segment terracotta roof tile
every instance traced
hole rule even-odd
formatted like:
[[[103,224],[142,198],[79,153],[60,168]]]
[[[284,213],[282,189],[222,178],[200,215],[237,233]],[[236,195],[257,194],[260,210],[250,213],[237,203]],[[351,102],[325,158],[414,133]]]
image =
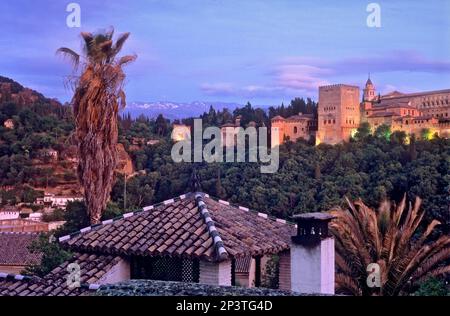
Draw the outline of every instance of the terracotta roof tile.
[[[177,199],[172,202],[162,203],[147,211],[140,212],[129,217],[116,220],[109,224],[102,225],[84,233],[78,234],[62,242],[64,246],[75,251],[87,251],[118,255],[175,255],[183,257],[196,257],[211,261],[218,260],[214,242],[205,220],[201,216],[199,205],[200,200],[196,200],[194,195],[190,194],[183,199]],[[221,203],[202,193],[201,199],[204,203],[226,252],[235,257],[240,257],[270,253],[281,251],[289,248],[290,236],[296,233],[293,225],[261,217],[257,213],[244,210],[225,202]]]
[[[39,234],[33,233],[20,233],[0,232],[0,265],[15,265],[24,266],[32,264],[36,264],[40,262],[42,254],[38,253],[32,253],[29,249],[33,241],[38,239]]]
[[[122,259],[117,256],[100,255],[87,253],[81,254],[78,253],[73,256],[73,258],[65,262],[43,278],[26,277],[22,280],[16,280],[10,277],[0,277],[0,296],[25,296],[56,296],[61,295],[78,296],[88,293],[87,284],[97,283],[109,270]],[[69,273],[67,270],[69,264],[76,263],[80,265],[80,282],[84,286],[76,288],[69,288],[67,284],[67,278]]]

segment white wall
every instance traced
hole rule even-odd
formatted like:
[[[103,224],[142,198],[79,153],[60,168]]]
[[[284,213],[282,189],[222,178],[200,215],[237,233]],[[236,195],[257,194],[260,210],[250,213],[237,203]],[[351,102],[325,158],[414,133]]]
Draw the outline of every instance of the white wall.
[[[200,274],[199,283],[214,285],[226,285],[231,286],[231,260],[227,260],[219,263],[214,262],[200,261]]]
[[[108,271],[104,274],[102,278],[99,279],[98,283],[101,284],[111,284],[119,282],[129,280],[131,277],[131,273],[129,260],[122,259]]]
[[[314,294],[334,294],[335,280],[335,272],[334,239],[330,238],[323,239],[317,246],[306,246],[295,244],[291,244],[291,289],[296,292]]]
[[[0,220],[18,219],[19,217],[19,212],[17,211],[1,211],[0,214]]]

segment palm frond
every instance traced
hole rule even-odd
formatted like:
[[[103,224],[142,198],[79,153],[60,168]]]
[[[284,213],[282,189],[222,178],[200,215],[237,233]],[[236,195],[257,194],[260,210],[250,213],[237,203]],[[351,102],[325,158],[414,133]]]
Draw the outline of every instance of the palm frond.
[[[92,33],[88,32],[81,32],[80,34],[84,41],[84,48],[86,55],[90,56],[92,52],[93,45],[93,41],[94,37]]]
[[[135,61],[137,59],[137,55],[129,55],[121,57],[117,63],[120,66],[124,66]]]
[[[419,279],[423,276],[429,273],[433,268],[434,267],[440,264],[446,260],[450,258],[450,248],[447,248],[435,254],[428,259],[416,270],[412,276],[412,279],[415,280]]]
[[[397,205],[386,201],[382,202],[377,212],[367,206],[360,200],[353,203],[346,198],[348,209],[333,209],[330,213],[337,218],[331,222],[330,229],[335,237],[336,257],[336,263],[339,275],[336,279],[337,290],[356,295],[374,295],[373,289],[368,288],[366,282],[367,273],[365,269],[369,263],[378,263],[380,267],[382,286],[380,293],[384,295],[398,295],[408,289],[414,282],[427,276],[445,273],[450,270],[450,266],[444,262],[450,258],[450,237],[442,236],[431,242],[427,239],[440,223],[436,220],[431,221],[419,236],[417,231],[423,220],[425,212],[420,206],[421,202],[420,198],[416,198],[414,204],[406,202],[406,194]]]
[[[80,61],[80,55],[71,49],[64,47],[60,47],[56,52],[57,54],[61,54],[64,57],[70,59],[70,60],[76,69],[79,65]]]
[[[120,52],[123,47],[123,46],[129,37],[130,35],[130,33],[128,32],[120,35],[116,41],[116,42],[112,50],[113,55],[115,56]]]
[[[336,276],[335,283],[339,293],[346,294],[351,294],[355,296],[361,296],[362,294],[362,290],[359,286],[359,285],[353,278],[348,276],[341,273],[337,273]]]

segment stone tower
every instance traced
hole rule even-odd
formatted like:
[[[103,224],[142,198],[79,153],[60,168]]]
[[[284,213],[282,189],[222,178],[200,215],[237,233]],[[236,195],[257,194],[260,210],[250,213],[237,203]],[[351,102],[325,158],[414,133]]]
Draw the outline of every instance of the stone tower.
[[[316,144],[324,143],[331,144],[336,144],[350,139],[352,132],[358,128],[360,123],[360,100],[359,87],[341,84],[332,85],[319,87],[318,123],[318,131],[316,135]]]
[[[362,101],[370,101],[368,102],[375,100],[376,96],[376,91],[375,87],[372,82],[369,74],[369,77],[365,85],[365,87],[363,91],[364,93],[364,100]]]

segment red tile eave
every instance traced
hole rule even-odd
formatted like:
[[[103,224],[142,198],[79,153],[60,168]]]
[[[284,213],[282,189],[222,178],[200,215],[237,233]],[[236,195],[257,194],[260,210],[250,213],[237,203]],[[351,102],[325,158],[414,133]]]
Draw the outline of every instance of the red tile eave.
[[[196,206],[193,201],[187,199],[143,213],[96,228],[91,231],[74,237],[62,244],[67,248],[77,251],[82,251],[129,256],[171,256],[185,258],[199,258],[203,260],[213,261],[216,259],[213,244]],[[253,213],[229,206],[224,206],[210,199],[206,199],[212,218],[216,223],[217,230],[223,239],[225,247],[231,258],[236,258],[250,255],[255,256],[280,252],[289,248],[289,243],[285,241],[293,228],[285,224],[281,224],[270,219],[263,218]],[[99,240],[100,236],[105,236],[103,240]],[[166,214],[174,214],[171,218]]]

